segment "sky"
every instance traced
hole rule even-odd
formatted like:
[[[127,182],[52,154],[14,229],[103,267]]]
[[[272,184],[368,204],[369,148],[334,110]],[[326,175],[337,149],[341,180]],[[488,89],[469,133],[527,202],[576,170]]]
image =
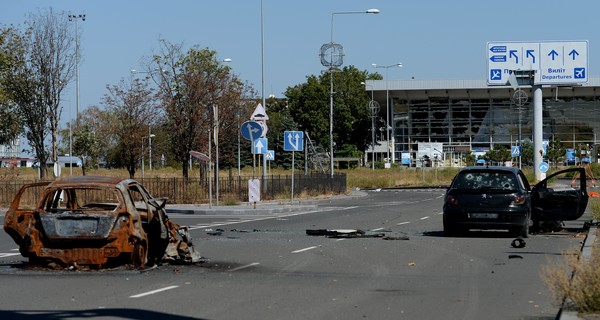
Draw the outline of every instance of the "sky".
[[[319,60],[320,46],[331,41],[331,30],[333,22],[333,40],[344,47],[344,65],[385,75],[384,69],[373,69],[372,63],[382,66],[402,63],[404,67],[386,69],[389,80],[486,79],[487,42],[512,41],[560,41],[589,40],[589,77],[600,76],[595,60],[600,54],[596,49],[600,43],[597,18],[600,7],[599,0],[510,0],[496,1],[474,0],[426,0],[412,1],[390,0],[262,0],[262,23],[264,27],[264,89],[262,85],[263,67],[261,49],[261,0],[117,0],[19,0],[1,0],[0,23],[4,25],[22,25],[28,14],[50,7],[55,11],[86,15],[86,21],[77,20],[82,37],[80,44],[82,60],[80,67],[80,109],[100,104],[108,85],[115,85],[123,78],[130,77],[130,69],[141,69],[142,61],[158,50],[159,38],[174,43],[183,43],[186,48],[197,46],[216,51],[219,59],[229,59],[233,72],[253,86],[259,94],[264,90],[266,96],[284,97],[285,89],[305,82],[307,76],[320,74],[324,69]],[[72,105],[76,104],[75,78],[62,98]],[[332,14],[338,12],[358,12],[378,8],[379,14]]]

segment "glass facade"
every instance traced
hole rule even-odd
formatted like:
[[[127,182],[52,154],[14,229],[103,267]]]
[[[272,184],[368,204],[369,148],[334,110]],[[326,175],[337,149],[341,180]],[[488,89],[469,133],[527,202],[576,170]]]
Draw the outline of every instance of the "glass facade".
[[[523,89],[529,98],[519,107],[519,101],[514,99],[514,90],[504,87],[486,87],[471,89],[452,89],[431,91],[424,89],[390,90],[390,99],[393,121],[393,131],[395,160],[401,159],[402,153],[407,151],[416,152],[419,142],[434,142],[443,143],[445,153],[463,152],[474,150],[488,150],[497,145],[509,147],[518,144],[518,141],[531,141],[533,128],[533,93],[530,87]],[[597,135],[600,131],[600,87],[586,86],[587,87],[543,87],[543,140],[557,139],[567,148],[580,149],[582,145],[595,146],[597,142]],[[385,105],[385,97],[379,104]]]

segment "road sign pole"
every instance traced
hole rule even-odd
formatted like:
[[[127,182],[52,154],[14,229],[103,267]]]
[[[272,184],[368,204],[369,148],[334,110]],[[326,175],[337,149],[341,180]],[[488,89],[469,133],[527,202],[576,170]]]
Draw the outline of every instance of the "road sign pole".
[[[293,204],[294,200],[294,174],[295,166],[294,162],[295,158],[295,153],[296,152],[292,151],[292,169],[291,186],[291,204]]]
[[[534,96],[533,101],[534,102],[533,109],[533,134],[534,150],[533,154],[534,158],[534,167],[535,177],[538,182],[546,178],[544,173],[540,171],[539,166],[542,161],[542,152],[543,148],[542,144],[543,126],[542,89],[542,85],[533,85]]]

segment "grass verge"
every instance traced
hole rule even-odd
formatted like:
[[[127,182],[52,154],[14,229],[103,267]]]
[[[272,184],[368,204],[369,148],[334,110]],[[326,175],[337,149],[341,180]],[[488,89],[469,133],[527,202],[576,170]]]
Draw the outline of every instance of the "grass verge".
[[[598,249],[594,250],[589,259],[582,259],[580,248],[576,248],[564,254],[564,260],[554,264],[546,266],[542,270],[542,278],[553,295],[557,303],[560,304],[564,301],[568,309],[573,309],[582,314],[591,314],[600,313],[600,267],[600,254]],[[589,203],[594,220],[598,221],[600,214],[600,198],[591,198]]]

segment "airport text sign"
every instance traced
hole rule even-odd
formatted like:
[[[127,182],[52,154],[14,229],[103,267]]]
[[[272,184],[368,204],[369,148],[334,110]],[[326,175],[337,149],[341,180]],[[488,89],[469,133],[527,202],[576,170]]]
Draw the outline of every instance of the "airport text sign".
[[[536,71],[534,84],[576,84],[588,82],[588,41],[557,41],[553,42],[487,42],[487,79],[488,85],[507,85],[509,75],[513,70]]]

